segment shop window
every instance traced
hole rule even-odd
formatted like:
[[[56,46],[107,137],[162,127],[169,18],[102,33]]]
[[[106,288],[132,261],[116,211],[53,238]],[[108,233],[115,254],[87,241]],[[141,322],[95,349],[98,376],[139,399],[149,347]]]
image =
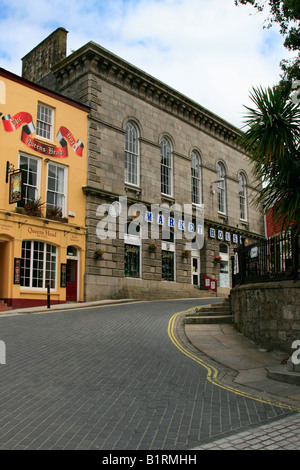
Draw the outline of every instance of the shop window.
[[[38,104],[37,115],[36,136],[48,140],[53,141],[53,130],[54,112],[53,108],[51,108],[43,104],[39,103]]]
[[[56,256],[57,255],[56,246],[36,241],[23,241],[22,244],[21,273],[21,285],[22,287],[46,289],[49,282],[51,290],[56,288]]]
[[[26,203],[30,200],[37,200],[39,196],[40,180],[40,160],[35,158],[24,155],[20,155],[19,162],[19,167],[22,171],[22,182],[23,186],[24,202]]]
[[[174,281],[175,279],[175,274],[174,276],[175,271],[174,267],[175,263],[175,252],[171,251],[162,250],[162,280],[170,281]]]
[[[173,174],[172,155],[171,146],[169,142],[165,137],[161,141],[161,193],[165,195],[172,196],[173,190],[173,182],[172,184]]]
[[[191,157],[191,167],[192,189],[192,203],[197,204],[201,204],[201,164],[200,157],[196,152],[192,152]]]
[[[46,206],[47,210],[51,208],[57,208],[61,210],[61,216],[64,217],[66,212],[66,179],[67,169],[64,167],[53,163],[49,163],[48,166],[47,189]]]
[[[139,183],[139,138],[138,131],[135,125],[134,126],[131,122],[127,122],[125,129],[125,183],[136,185],[140,184]]]
[[[139,278],[140,276],[140,246],[128,244],[124,244],[124,271],[125,277]]]
[[[133,221],[132,221],[125,224],[124,245],[124,273],[125,277],[140,278],[141,274],[141,237],[140,226]]]

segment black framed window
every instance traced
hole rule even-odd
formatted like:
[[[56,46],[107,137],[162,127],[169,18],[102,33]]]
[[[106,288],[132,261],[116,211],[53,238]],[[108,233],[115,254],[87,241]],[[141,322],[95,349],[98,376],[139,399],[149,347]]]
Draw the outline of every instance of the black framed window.
[[[175,252],[171,251],[162,250],[162,280],[173,281],[175,280],[175,271],[174,267],[175,263]]]
[[[125,244],[124,247],[124,271],[125,277],[140,278],[140,246],[129,244]]]

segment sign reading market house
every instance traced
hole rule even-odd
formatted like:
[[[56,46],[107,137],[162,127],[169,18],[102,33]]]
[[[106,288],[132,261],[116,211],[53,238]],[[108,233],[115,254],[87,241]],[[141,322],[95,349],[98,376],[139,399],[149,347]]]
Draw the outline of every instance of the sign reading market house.
[[[2,116],[2,120],[5,131],[10,132],[16,131],[19,127],[23,126],[22,128],[21,141],[31,149],[37,152],[49,157],[64,158],[68,157],[68,143],[74,152],[81,158],[84,146],[81,140],[76,141],[73,135],[66,127],[62,126],[59,129],[56,137],[60,144],[60,147],[56,147],[42,143],[31,136],[35,130],[35,128],[31,114],[24,112],[20,112],[11,117],[9,114]]]

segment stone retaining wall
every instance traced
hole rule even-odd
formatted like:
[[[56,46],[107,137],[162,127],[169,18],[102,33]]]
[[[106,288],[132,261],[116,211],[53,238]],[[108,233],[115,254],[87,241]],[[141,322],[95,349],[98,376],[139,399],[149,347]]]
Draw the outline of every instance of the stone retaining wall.
[[[231,301],[231,306],[234,322],[241,332],[248,338],[267,349],[282,351],[291,355],[294,351],[291,344],[296,340],[300,340],[300,281],[286,281],[282,282],[252,284],[236,287],[232,290],[230,295]]]

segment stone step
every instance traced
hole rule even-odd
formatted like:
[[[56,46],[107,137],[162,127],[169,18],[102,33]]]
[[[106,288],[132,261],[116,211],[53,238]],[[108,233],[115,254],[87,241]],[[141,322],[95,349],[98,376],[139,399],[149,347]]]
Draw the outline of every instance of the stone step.
[[[210,315],[208,316],[186,316],[185,321],[186,324],[209,324],[232,323],[233,321],[233,316],[231,315]]]
[[[298,372],[293,372],[288,370],[286,366],[287,365],[279,365],[273,367],[269,369],[267,369],[267,374],[268,378],[282,382],[288,383],[296,385],[300,385],[300,373]]]
[[[215,315],[226,314],[230,315],[231,313],[231,308],[221,305],[220,307],[210,307],[200,308],[196,309],[193,315]]]

